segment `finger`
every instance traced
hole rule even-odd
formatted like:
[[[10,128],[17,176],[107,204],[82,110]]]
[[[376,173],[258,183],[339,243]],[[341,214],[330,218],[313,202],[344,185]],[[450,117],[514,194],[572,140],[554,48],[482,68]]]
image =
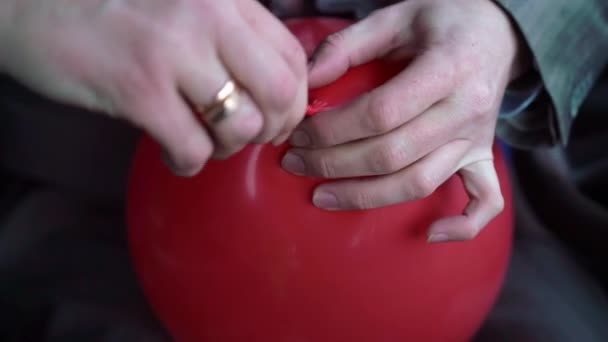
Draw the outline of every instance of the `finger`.
[[[332,210],[371,209],[416,200],[427,197],[457,171],[458,164],[468,148],[469,142],[462,140],[457,140],[441,147],[406,169],[390,175],[357,180],[350,180],[324,184],[316,189],[313,198],[314,204],[321,208]]]
[[[262,128],[263,123],[263,119],[261,114],[249,96],[247,92],[243,90],[239,90],[236,110],[229,112],[224,120],[208,124],[216,143],[216,147],[214,151],[213,158],[218,159],[224,159],[238,152],[254,139],[259,133]]]
[[[213,158],[225,158],[241,149],[258,135],[261,129],[263,122],[262,114],[250,98],[245,89],[237,89],[236,105],[235,109],[228,112],[223,120],[217,122],[205,120],[205,108],[213,104],[218,93],[226,83],[231,79],[228,73],[221,64],[217,57],[210,54],[197,60],[183,63],[180,70],[178,83],[182,92],[191,103],[202,121],[206,126],[215,143]]]
[[[398,129],[380,136],[339,145],[329,147],[309,149],[303,148],[291,148],[283,158],[282,165],[286,170],[295,174],[327,178],[343,178],[380,175],[393,173],[405,168],[453,139],[458,131],[459,119],[458,108],[449,101],[445,101],[437,104],[423,114]]]
[[[276,50],[254,32],[250,28],[246,23],[231,22],[221,29],[219,43],[219,52],[222,60],[229,71],[244,88],[248,90],[251,97],[263,116],[264,120],[262,130],[253,142],[266,143],[280,134],[287,120],[285,113],[289,111],[298,90],[298,84],[297,80],[284,60]]]
[[[307,59],[306,54],[302,46],[296,38],[286,27],[286,26],[273,15],[257,1],[240,1],[239,6],[243,16],[253,31],[257,33],[259,37],[263,37],[265,41],[277,51],[291,71],[295,78],[298,85],[298,89],[291,105],[288,110],[283,113],[287,118],[284,125],[279,134],[272,142],[276,145],[283,143],[288,137],[291,132],[303,118],[308,100],[307,68],[306,63]]]
[[[444,218],[432,224],[429,230],[429,242],[439,242],[468,240],[472,239],[495,217],[504,209],[504,199],[501,192],[499,180],[492,160],[482,160],[469,165],[464,168],[460,171],[465,186],[471,199],[464,212],[463,215]]]
[[[212,154],[213,147],[212,142],[204,129],[196,118],[189,106],[175,88],[167,87],[158,93],[142,94],[139,100],[128,106],[127,111],[134,116],[133,123],[143,129],[162,146],[166,154],[163,158],[167,165],[177,176],[192,176],[199,172]],[[176,84],[172,82],[166,82],[172,86]]]
[[[279,53],[295,76],[299,78],[307,78],[307,59],[306,54],[302,46],[297,39],[280,20],[266,9],[259,1],[246,1],[239,1],[239,8],[241,14],[252,30],[265,40],[269,44]]]
[[[304,121],[295,132],[291,142],[294,146],[307,147],[323,147],[341,144],[387,133],[415,118],[435,104],[449,96],[456,87],[456,80],[453,74],[452,66],[449,59],[445,59],[441,53],[432,50],[416,58],[397,76],[378,88],[347,105],[312,117]]]
[[[304,83],[300,83],[300,87],[292,108],[293,108],[287,115],[287,119],[283,128],[280,134],[271,142],[276,146],[285,143],[289,139],[293,132],[296,128],[302,121],[306,112],[306,108],[308,101],[308,93],[307,82],[302,82]]]
[[[411,38],[412,34],[407,30],[396,30],[395,28],[409,27],[408,22],[411,21],[412,11],[395,10],[396,6],[392,6],[376,11],[366,18],[340,31],[330,35],[322,42],[313,55],[309,67],[309,80],[311,88],[317,88],[332,82],[345,73],[349,68],[360,65],[382,56],[401,46]]]

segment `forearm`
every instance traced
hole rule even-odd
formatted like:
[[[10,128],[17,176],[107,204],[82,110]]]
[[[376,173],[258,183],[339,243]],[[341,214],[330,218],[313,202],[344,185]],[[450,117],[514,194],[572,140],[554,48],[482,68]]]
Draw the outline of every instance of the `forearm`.
[[[536,106],[533,112],[527,113],[528,118],[512,119],[511,124],[513,129],[526,129],[527,122],[552,124],[556,127],[547,128],[557,135],[555,139],[563,144],[567,141],[572,122],[586,96],[608,62],[608,1],[586,0],[575,1],[567,0],[495,0],[509,13],[521,32],[524,40],[531,52],[539,76],[543,84],[547,102],[543,113],[539,112],[542,106]],[[502,128],[503,134],[508,129]],[[531,132],[536,128],[529,127]]]

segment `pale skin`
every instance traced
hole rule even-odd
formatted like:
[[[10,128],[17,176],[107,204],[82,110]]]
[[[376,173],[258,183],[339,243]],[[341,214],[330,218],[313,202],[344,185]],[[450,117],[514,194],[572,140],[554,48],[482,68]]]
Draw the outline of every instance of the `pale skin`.
[[[313,201],[319,207],[334,210],[375,208],[425,198],[455,173],[460,173],[471,200],[462,215],[438,220],[429,228],[429,242],[440,242],[473,239],[486,224],[503,210],[504,202],[494,166],[492,149],[499,106],[506,87],[526,66],[527,56],[520,49],[518,36],[505,13],[494,2],[487,0],[408,0],[380,10],[355,25],[329,37],[317,52],[310,65],[309,80],[311,87],[318,87],[337,79],[350,67],[378,58],[407,59],[412,61],[397,77],[347,106],[318,115],[304,121],[290,138],[295,147],[283,158],[283,167],[294,173],[329,178],[377,176],[363,180],[339,180],[327,183],[316,189]]]
[[[306,55],[297,40],[282,23],[257,2],[250,0],[171,0],[2,0],[1,42],[2,50],[0,69],[48,97],[123,119],[146,131],[164,147],[169,165],[178,175],[193,176],[211,157],[224,158],[240,150],[248,143],[282,143],[304,116],[307,100]],[[219,124],[205,128],[197,116],[198,108],[209,105],[216,94],[229,79],[234,79],[242,88],[239,109]]]
[[[0,0],[0,70],[48,97],[128,121],[146,131],[165,148],[167,165],[178,175],[195,176],[210,158],[227,158],[250,143],[281,143],[290,137],[293,147],[282,163],[291,172],[333,179],[373,175],[379,177],[362,181],[331,181],[317,188],[312,201],[321,208],[335,210],[376,208],[426,197],[453,174],[460,173],[472,200],[463,215],[439,220],[429,228],[429,241],[436,242],[471,239],[503,209],[503,200],[492,161],[492,145],[500,100],[507,84],[523,70],[526,58],[519,48],[518,37],[505,13],[490,0],[408,0],[378,11],[353,26],[328,38],[308,67],[303,48],[281,23],[254,0],[79,0]],[[376,58],[401,58],[413,60],[395,79],[346,106],[303,121],[308,89],[334,81],[350,67]],[[243,88],[239,109],[225,120],[211,127],[200,124],[196,108],[208,105],[217,91],[231,78]]]

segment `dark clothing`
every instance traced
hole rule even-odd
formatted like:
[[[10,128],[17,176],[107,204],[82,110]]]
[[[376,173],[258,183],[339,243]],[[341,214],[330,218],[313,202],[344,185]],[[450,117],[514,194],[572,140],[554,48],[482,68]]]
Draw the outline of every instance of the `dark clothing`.
[[[511,144],[527,148],[558,143],[564,144],[568,141],[572,125],[579,112],[580,107],[597,81],[608,62],[608,1],[596,0],[495,0],[509,13],[521,32],[534,58],[534,63],[545,90],[535,103],[519,115],[501,120],[496,133]]]
[[[138,132],[122,123],[48,102],[26,91],[7,80],[0,81],[0,340],[10,342],[98,341],[102,342],[167,341],[167,336],[147,306],[138,286],[130,263],[126,241],[123,206],[126,175]],[[608,144],[608,111],[594,111],[594,100],[585,96],[596,80],[608,57],[608,1],[538,0],[534,1],[498,0],[519,25],[536,60],[538,75],[543,82],[543,94],[520,114],[499,119],[498,134],[514,145],[527,147],[566,141],[576,115],[577,119],[568,148],[559,146],[530,152],[513,151],[513,169],[517,215],[516,237],[511,265],[500,299],[475,342],[519,341],[582,342],[608,341],[608,300],[606,294],[608,279],[604,265],[608,252],[605,246],[608,224],[608,157],[604,150]],[[583,99],[587,99],[587,110],[578,111]]]

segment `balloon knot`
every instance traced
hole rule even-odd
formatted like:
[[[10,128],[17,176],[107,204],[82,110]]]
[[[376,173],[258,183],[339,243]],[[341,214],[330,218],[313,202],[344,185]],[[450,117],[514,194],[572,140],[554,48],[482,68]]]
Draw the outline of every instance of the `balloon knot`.
[[[315,99],[311,101],[307,107],[306,111],[306,115],[313,115],[318,113],[322,111],[327,108],[328,103],[324,101],[317,99]]]

